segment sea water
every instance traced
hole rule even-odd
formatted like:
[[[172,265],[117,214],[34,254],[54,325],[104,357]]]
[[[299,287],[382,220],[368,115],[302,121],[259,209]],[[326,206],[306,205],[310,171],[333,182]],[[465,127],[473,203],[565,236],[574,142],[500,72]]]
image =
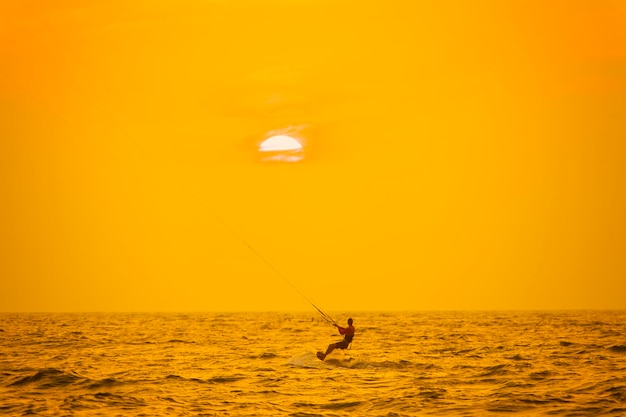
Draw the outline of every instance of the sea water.
[[[323,363],[314,353],[341,339],[334,328],[312,313],[100,314],[0,314],[0,415],[104,416],[412,416],[431,415],[454,416],[526,415],[531,416],[626,416],[626,312],[579,311],[575,312],[462,312],[350,313],[357,331],[352,348]],[[346,321],[347,313],[334,313],[336,320]]]

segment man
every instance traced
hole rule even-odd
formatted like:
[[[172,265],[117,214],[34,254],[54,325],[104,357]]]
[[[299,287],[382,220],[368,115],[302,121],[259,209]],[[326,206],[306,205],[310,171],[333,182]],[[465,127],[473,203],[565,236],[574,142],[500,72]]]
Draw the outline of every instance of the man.
[[[319,352],[317,353],[317,357],[323,361],[333,350],[338,349],[345,349],[349,346],[353,339],[355,333],[355,329],[353,326],[353,321],[350,317],[347,322],[349,327],[345,328],[340,326],[335,323],[334,325],[338,328],[339,333],[344,336],[344,340],[340,342],[329,345],[325,353]]]

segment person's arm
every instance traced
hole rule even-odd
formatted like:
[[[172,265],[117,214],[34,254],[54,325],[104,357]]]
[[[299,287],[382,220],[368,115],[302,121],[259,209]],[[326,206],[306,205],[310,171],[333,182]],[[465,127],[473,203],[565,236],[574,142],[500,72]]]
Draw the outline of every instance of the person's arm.
[[[344,328],[340,326],[336,325],[336,327],[337,327],[340,334],[342,335],[346,334],[346,333],[348,329],[346,328]]]

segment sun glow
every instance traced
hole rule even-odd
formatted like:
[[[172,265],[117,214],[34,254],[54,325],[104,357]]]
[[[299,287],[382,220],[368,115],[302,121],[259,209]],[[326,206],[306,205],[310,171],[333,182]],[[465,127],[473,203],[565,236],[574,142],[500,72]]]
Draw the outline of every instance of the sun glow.
[[[296,139],[288,135],[282,134],[278,135],[272,136],[262,142],[259,146],[259,150],[262,154],[262,161],[295,162],[302,160],[304,156],[303,147],[301,143]]]

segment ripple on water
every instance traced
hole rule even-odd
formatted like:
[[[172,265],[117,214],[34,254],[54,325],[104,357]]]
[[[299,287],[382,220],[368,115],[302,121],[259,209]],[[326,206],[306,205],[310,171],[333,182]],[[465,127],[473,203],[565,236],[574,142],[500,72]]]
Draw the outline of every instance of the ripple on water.
[[[358,317],[357,338],[350,356],[358,356],[360,365],[348,368],[320,362],[314,354],[335,338],[326,325],[306,315],[263,314],[149,315],[79,315],[58,317],[54,315],[0,315],[0,326],[6,332],[0,345],[0,415],[121,415],[135,417],[142,415],[177,415],[186,412],[196,415],[315,416],[368,415],[379,416],[446,415],[483,416],[494,412],[525,415],[623,415],[626,401],[626,347],[623,336],[624,313],[502,313],[434,313],[388,314],[362,313]],[[389,343],[389,329],[402,322],[404,333],[412,335],[409,342]],[[291,333],[290,344],[285,345],[285,330],[296,323],[301,331]]]

